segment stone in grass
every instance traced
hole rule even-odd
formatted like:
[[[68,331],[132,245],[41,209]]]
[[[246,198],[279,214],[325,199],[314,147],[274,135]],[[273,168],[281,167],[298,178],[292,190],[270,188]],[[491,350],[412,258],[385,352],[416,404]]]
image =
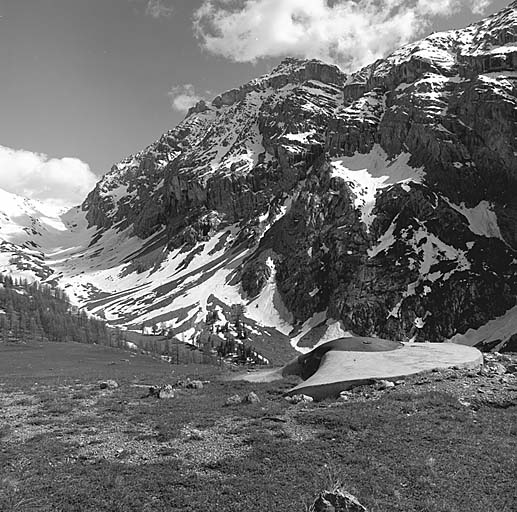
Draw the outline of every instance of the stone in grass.
[[[186,385],[187,388],[190,389],[203,389],[203,382],[198,380],[189,380]]]
[[[242,403],[242,399],[240,395],[236,394],[234,394],[226,399],[225,404],[227,406],[238,405]]]
[[[493,362],[483,365],[479,372],[480,375],[488,377],[504,375],[507,371],[506,366],[500,363],[496,362]]]
[[[161,388],[160,386],[156,386],[152,385],[154,386],[149,386],[148,397],[157,397],[159,396],[159,392]]]
[[[158,398],[163,399],[171,399],[175,397],[175,393],[173,387],[169,384],[164,386],[159,390],[158,394]]]
[[[379,390],[385,390],[390,388],[395,387],[395,385],[392,381],[384,380],[379,380],[378,382],[377,380],[375,387]]]
[[[353,397],[353,393],[350,391],[345,390],[339,393],[339,400],[342,401],[348,401]]]
[[[318,496],[313,504],[310,508],[310,512],[367,512],[367,509],[351,494],[341,489],[336,489],[332,491],[324,491]]]
[[[253,404],[254,403],[260,403],[261,401],[257,394],[256,393],[252,391],[245,397],[244,401],[247,403]]]
[[[100,382],[99,386],[101,390],[102,389],[115,389],[119,387],[118,383],[114,380],[105,380],[107,381]]]
[[[314,399],[310,396],[302,394],[296,394],[296,395],[284,397],[289,402],[293,404],[305,403],[309,403],[313,402]]]

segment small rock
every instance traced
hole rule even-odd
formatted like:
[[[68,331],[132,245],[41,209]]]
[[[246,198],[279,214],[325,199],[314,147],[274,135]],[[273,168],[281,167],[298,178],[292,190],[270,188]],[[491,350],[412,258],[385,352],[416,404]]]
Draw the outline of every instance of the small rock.
[[[261,401],[257,394],[255,392],[251,392],[245,397],[244,401],[248,403],[260,403]]]
[[[159,390],[158,394],[158,398],[163,399],[171,399],[175,397],[175,393],[173,387],[169,384],[164,386]]]
[[[238,405],[242,403],[242,399],[239,394],[234,394],[226,399],[225,404],[227,406]]]
[[[191,428],[188,432],[188,439],[192,441],[200,441],[204,439],[204,435],[203,432],[197,429],[196,429]]]
[[[461,396],[458,400],[460,404],[466,407],[470,407],[471,406],[471,402],[462,397]]]
[[[160,387],[158,386],[149,386],[148,396],[151,397],[158,397],[160,389]]]
[[[118,383],[114,380],[106,380],[108,381],[104,381],[99,384],[100,389],[115,389],[119,387]]]
[[[506,366],[500,363],[496,362],[491,362],[484,365],[480,370],[481,375],[490,377],[491,376],[504,375],[507,371]]]
[[[394,382],[396,383],[395,384],[396,386],[403,385],[405,384],[405,380],[398,380]]]
[[[367,510],[354,496],[347,492],[339,489],[332,491],[324,491],[317,497],[314,503],[309,510],[312,512],[367,512]]]
[[[384,380],[379,380],[376,384],[376,389],[381,390],[386,390],[386,389],[394,387],[395,385],[392,381]]]
[[[187,388],[192,389],[203,389],[203,382],[198,380],[193,380],[191,381],[189,380],[186,385]]]
[[[296,394],[296,395],[285,397],[286,400],[293,404],[304,403],[310,403],[314,401],[315,400],[311,397],[307,395],[301,394]]]
[[[341,401],[348,401],[353,395],[354,394],[349,391],[345,391],[347,390],[340,392],[339,399]]]

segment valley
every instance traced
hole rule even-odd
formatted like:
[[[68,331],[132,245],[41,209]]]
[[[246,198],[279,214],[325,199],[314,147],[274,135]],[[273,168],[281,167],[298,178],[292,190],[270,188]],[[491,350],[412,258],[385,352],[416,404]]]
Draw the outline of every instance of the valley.
[[[517,509],[517,194],[517,0],[500,10],[463,28],[435,32],[400,47],[354,72],[306,55],[284,58],[263,74],[216,95],[203,80],[203,91],[184,81],[163,94],[173,109],[183,105],[184,119],[142,149],[136,148],[104,172],[79,204],[71,208],[37,200],[33,189],[19,185],[16,192],[0,189],[0,512],[264,512],[511,512]],[[141,14],[157,32],[182,12],[178,5],[132,1],[123,25]],[[36,170],[39,177],[71,163],[94,183],[96,177],[79,160],[6,149],[5,153],[44,162]],[[378,2],[321,2],[325,9],[364,9],[371,15]],[[428,14],[457,2],[414,2],[423,30]],[[239,10],[238,3],[205,1],[204,16],[218,7]],[[101,142],[108,147],[131,133],[129,129]],[[98,50],[98,63],[124,47]],[[15,164],[0,169],[7,176],[22,176]],[[392,16],[409,7],[386,1]],[[141,69],[135,64],[125,82],[136,81]],[[145,73],[145,93],[158,76]],[[478,20],[487,2],[470,8]],[[243,11],[261,3],[245,1]],[[221,26],[210,41],[224,36]],[[215,73],[208,59],[205,74]],[[204,28],[197,25],[197,45]]]

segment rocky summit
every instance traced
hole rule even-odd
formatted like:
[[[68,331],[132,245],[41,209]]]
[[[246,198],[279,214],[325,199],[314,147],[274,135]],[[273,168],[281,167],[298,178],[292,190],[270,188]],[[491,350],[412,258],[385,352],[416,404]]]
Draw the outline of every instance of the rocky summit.
[[[62,286],[76,304],[116,325],[141,328],[142,324],[166,326],[183,339],[194,339],[208,312],[216,310],[222,319],[234,304],[243,304],[250,332],[262,336],[279,335],[299,348],[348,333],[402,340],[451,341],[500,349],[517,344],[517,1],[505,9],[467,28],[432,34],[348,76],[337,67],[315,60],[286,59],[272,72],[191,108],[183,122],[146,148],[114,165],[80,206],[61,216],[50,215],[34,204],[6,193],[0,204],[1,262],[10,272]]]

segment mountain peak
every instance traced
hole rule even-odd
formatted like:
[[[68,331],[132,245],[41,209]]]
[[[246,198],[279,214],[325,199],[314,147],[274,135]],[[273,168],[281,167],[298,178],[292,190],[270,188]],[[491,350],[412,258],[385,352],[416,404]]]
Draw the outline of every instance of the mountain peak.
[[[517,65],[515,12],[509,8],[465,29],[432,34],[347,77],[338,67],[313,59],[287,58],[265,75],[198,104],[181,123],[145,149],[119,162],[100,182],[68,224],[76,230],[62,239],[53,234],[45,244],[54,248],[42,260],[80,305],[116,324],[136,327],[143,324],[165,324],[176,336],[196,340],[201,326],[217,307],[218,315],[230,315],[232,305],[245,304],[245,318],[254,344],[266,348],[272,338],[303,350],[319,340],[351,333],[401,339],[449,340],[473,330],[468,339],[476,339],[476,330],[495,318],[511,314],[517,292],[517,258],[516,149]]]

